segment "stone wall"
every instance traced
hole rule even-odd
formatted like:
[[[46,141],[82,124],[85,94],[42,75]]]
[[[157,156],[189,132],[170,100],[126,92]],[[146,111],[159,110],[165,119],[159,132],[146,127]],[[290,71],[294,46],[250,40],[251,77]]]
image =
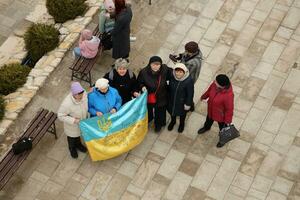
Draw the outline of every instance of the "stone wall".
[[[20,88],[15,92],[5,96],[6,106],[6,111],[4,119],[0,123],[0,142],[2,141],[9,126],[15,121],[19,114],[31,100],[39,89],[43,86],[44,82],[51,73],[60,63],[62,59],[71,46],[78,40],[80,32],[92,21],[92,17],[98,12],[99,6],[102,0],[86,0],[90,8],[83,17],[79,16],[74,20],[70,20],[62,24],[55,24],[55,27],[60,31],[60,45],[52,51],[43,56],[36,64],[34,68],[31,71],[24,86]],[[24,30],[16,30],[14,34],[7,39],[0,48],[0,61],[1,65],[13,62],[21,62],[26,55],[25,45],[22,37],[26,30],[24,27]],[[26,18],[28,25],[39,22],[40,23],[54,24],[54,20],[47,12],[45,1],[41,1],[35,8],[33,12],[29,14]]]

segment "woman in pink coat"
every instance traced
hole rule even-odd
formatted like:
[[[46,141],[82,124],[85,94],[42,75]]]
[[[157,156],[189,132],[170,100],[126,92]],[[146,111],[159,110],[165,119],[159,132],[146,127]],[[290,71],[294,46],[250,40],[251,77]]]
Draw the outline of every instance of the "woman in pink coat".
[[[73,55],[76,57],[78,57],[82,56],[86,58],[93,58],[97,55],[98,49],[100,43],[100,39],[98,37],[94,36],[93,35],[91,31],[87,29],[84,29],[81,33],[79,41],[79,47],[75,47],[73,51]]]

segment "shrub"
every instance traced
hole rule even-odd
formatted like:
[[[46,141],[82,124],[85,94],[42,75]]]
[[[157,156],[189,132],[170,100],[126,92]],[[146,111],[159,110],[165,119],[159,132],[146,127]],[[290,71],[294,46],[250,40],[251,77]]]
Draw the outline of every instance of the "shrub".
[[[0,122],[3,118],[5,113],[5,102],[2,96],[0,94]]]
[[[88,7],[84,0],[46,0],[46,6],[50,15],[52,15],[56,23],[63,23],[68,20],[73,19],[76,17],[84,14]]]
[[[0,68],[0,95],[7,95],[15,91],[25,83],[27,79],[27,77],[31,69],[27,66],[22,66],[21,64],[17,63],[13,63],[11,64],[5,65]]]
[[[52,50],[59,45],[59,31],[52,25],[41,24],[37,23],[39,24],[33,24],[26,32],[24,36],[25,43],[25,47],[27,50],[31,59],[32,59],[33,63],[35,63],[46,53]]]

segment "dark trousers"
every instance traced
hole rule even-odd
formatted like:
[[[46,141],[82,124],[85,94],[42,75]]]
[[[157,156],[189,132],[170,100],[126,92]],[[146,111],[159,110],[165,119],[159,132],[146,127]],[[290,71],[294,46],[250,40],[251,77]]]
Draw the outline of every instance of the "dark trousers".
[[[80,137],[71,137],[67,136],[67,139],[70,152],[72,150],[76,150],[76,148],[79,148],[77,147],[82,146],[81,142]]]
[[[185,123],[186,116],[186,112],[184,112],[184,114],[178,117],[180,117],[180,125],[184,125]],[[174,123],[175,125],[176,121],[176,117],[178,116],[171,116],[171,123]]]
[[[210,129],[214,121],[214,120],[210,118],[209,118],[207,115],[206,120],[204,124],[204,128],[208,130]],[[223,122],[218,122],[219,127],[219,131],[220,130],[225,127],[225,123]]]
[[[166,125],[166,108],[165,106],[161,107],[158,107],[152,104],[147,104],[148,114],[148,120],[149,124],[154,118],[154,123],[155,127],[161,127]]]

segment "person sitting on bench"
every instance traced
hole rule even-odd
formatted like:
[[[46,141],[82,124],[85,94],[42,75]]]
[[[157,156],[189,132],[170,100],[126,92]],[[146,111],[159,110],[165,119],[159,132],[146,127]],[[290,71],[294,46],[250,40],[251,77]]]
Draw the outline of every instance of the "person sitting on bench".
[[[98,37],[94,36],[93,35],[92,31],[91,31],[88,29],[84,29],[81,33],[79,40],[79,47],[75,47],[73,51],[73,56],[76,58],[82,56],[89,59],[93,58],[97,55],[98,49],[100,43],[100,39]]]

